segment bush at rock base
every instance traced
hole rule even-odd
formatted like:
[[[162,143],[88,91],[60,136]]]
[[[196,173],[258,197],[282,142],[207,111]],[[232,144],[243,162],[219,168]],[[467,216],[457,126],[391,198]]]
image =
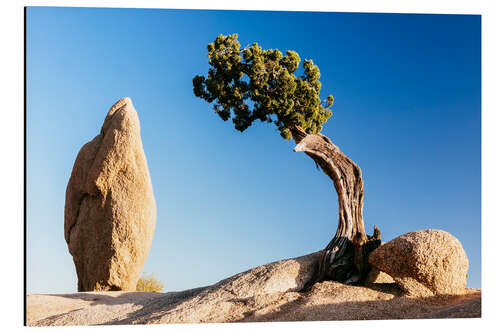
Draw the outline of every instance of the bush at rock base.
[[[136,290],[136,291],[149,292],[160,292],[162,291],[164,286],[162,282],[156,278],[153,274],[149,275],[148,275],[140,277],[137,283]]]

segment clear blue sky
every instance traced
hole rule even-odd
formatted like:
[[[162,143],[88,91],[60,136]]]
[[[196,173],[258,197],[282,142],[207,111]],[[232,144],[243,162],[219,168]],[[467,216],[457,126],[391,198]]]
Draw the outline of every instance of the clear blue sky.
[[[383,242],[410,231],[430,228],[447,230],[460,240],[470,261],[468,287],[481,287],[481,17],[470,15],[424,15],[168,10],[29,7],[27,15],[27,293],[75,292],[78,284],[75,269],[63,236],[65,191],[77,153],[83,145],[97,135],[109,107],[120,98],[130,96],[139,114],[144,149],[148,160],[157,206],[157,222],[153,243],[143,271],[156,274],[170,291],[207,285],[247,269],[276,260],[298,256],[322,249],[334,235],[337,225],[337,197],[331,182],[304,153],[293,153],[293,142],[284,141],[272,125],[258,122],[243,133],[237,132],[229,121],[223,122],[206,102],[192,95],[192,77],[207,73],[206,45],[219,34],[238,33],[242,46],[256,42],[264,47],[298,51],[302,59],[313,59],[321,70],[322,96],[335,95],[334,114],[322,131],[362,168],[365,184],[365,225],[370,234],[375,224],[379,225]]]

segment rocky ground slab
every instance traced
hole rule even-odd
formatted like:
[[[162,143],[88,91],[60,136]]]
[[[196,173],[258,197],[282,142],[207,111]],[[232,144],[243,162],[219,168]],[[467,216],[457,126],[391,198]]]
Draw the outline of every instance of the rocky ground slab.
[[[318,252],[306,256],[280,261],[257,267],[228,278],[210,286],[177,292],[155,293],[115,291],[99,292],[83,292],[71,294],[27,294],[27,325],[33,326],[101,325],[132,324],[253,322],[355,320],[437,318],[474,318],[481,317],[481,289],[465,289],[461,295],[444,295],[425,297],[411,297],[404,294],[402,290],[385,275],[376,276],[363,286],[349,286],[338,282],[326,281],[315,284],[308,292],[300,292],[315,265]]]

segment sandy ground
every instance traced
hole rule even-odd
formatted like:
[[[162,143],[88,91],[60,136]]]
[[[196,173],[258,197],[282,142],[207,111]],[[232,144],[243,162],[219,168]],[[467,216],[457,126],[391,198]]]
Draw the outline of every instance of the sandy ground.
[[[472,318],[481,317],[481,289],[467,289],[465,294],[457,296],[438,296],[423,298],[405,297],[395,284],[379,283],[366,286],[349,286],[339,283],[326,281],[315,285],[308,293],[292,292],[281,292],[242,299],[238,298],[217,301],[217,307],[207,306],[206,301],[200,301],[199,295],[203,294],[209,288],[200,288],[180,292],[158,293],[132,292],[91,292],[68,294],[27,294],[27,325],[32,326],[98,325],[172,323],[223,322],[299,321],[332,320],[401,319],[410,318]],[[209,292],[205,298],[211,297]]]

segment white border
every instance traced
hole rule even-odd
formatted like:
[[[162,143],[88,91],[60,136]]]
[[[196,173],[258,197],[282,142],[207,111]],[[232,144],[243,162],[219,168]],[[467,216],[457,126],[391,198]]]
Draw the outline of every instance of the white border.
[[[23,6],[66,6],[91,7],[229,9],[359,12],[476,14],[481,14],[483,24],[482,149],[482,230],[483,304],[483,319],[372,321],[283,323],[247,324],[171,325],[152,325],[136,327],[92,327],[96,330],[127,330],[134,329],[188,331],[197,330],[219,331],[290,330],[351,330],[416,331],[441,329],[473,332],[499,321],[496,309],[498,297],[497,277],[498,271],[497,238],[500,220],[497,208],[497,191],[500,187],[497,173],[500,169],[499,156],[499,87],[498,83],[500,54],[498,42],[500,29],[498,6],[494,1],[438,1],[434,0],[406,1],[354,1],[330,2],[313,0],[303,1],[250,1],[243,2],[212,0],[207,2],[186,0],[182,1],[70,1],[14,1],[3,4],[0,15],[2,50],[0,63],[2,107],[2,153],[1,173],[7,185],[2,188],[1,194],[3,231],[2,236],[2,285],[8,297],[2,299],[2,325],[22,330],[23,304],[23,177],[23,59],[24,55],[23,24]],[[90,329],[88,327],[77,327],[70,330]]]

